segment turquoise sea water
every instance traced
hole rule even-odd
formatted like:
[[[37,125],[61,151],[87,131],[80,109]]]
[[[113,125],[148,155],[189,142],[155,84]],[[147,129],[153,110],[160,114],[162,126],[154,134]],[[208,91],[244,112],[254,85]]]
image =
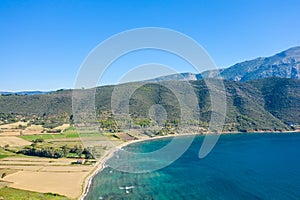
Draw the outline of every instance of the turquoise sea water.
[[[300,133],[290,133],[288,134],[239,134],[221,135],[220,139],[215,147],[209,155],[203,159],[199,159],[198,154],[203,140],[203,136],[197,136],[188,150],[177,160],[169,166],[155,172],[136,174],[121,172],[108,167],[94,177],[89,191],[85,200],[104,199],[211,199],[213,200],[222,199],[300,199]],[[137,152],[149,152],[155,150],[168,143],[171,139],[161,139],[129,145],[126,150]],[[125,186],[128,187],[126,191]]]

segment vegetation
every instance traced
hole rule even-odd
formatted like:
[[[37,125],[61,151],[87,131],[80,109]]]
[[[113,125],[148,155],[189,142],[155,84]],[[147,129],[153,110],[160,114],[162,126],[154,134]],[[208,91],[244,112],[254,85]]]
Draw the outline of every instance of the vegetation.
[[[4,173],[2,173],[1,178],[3,178],[7,175],[4,171]]]
[[[60,139],[66,139],[77,138],[79,139],[81,137],[94,137],[95,135],[95,133],[87,133],[80,135],[76,132],[70,132],[68,131],[67,133],[53,134],[47,134],[29,135],[25,135],[17,136],[28,141],[42,140],[47,141],[45,140]]]
[[[11,147],[7,144],[4,148],[0,147],[0,159],[3,158],[20,154],[31,156],[45,157],[52,158],[59,158],[63,157],[72,158],[81,158],[92,159],[93,157],[91,153],[88,149],[82,147],[82,143],[80,141],[79,134],[75,131],[73,126],[70,126],[64,133],[58,134],[50,134],[28,135],[23,135],[19,137],[31,142],[33,143],[29,146],[21,147]],[[81,137],[93,137],[98,136],[98,134],[92,133],[86,133]],[[72,140],[68,141],[68,139],[73,139],[73,138],[77,140]],[[64,138],[66,140],[64,143]]]
[[[90,151],[87,149],[80,146],[69,147],[65,145],[60,147],[52,147],[54,146],[46,147],[38,147],[34,145],[32,146],[27,146],[23,149],[18,151],[17,153],[20,154],[28,155],[29,156],[34,156],[52,158],[60,158],[64,157],[73,158],[82,158],[82,156],[87,159],[92,159],[93,157]]]
[[[0,159],[11,156],[14,156],[16,154],[14,153],[9,151],[8,152],[6,148],[4,148],[0,147]]]
[[[227,110],[226,123],[224,129],[226,131],[276,130],[291,130],[300,124],[300,80],[279,78],[269,78],[246,82],[224,81],[226,91],[227,103]],[[175,127],[179,123],[181,114],[180,105],[175,95],[167,88],[160,84],[148,83],[141,87],[135,83],[129,83],[116,86],[106,86],[97,88],[96,97],[96,108],[100,129],[110,132],[117,132],[122,131],[122,128],[140,128],[155,124],[155,121],[149,117],[149,110],[153,105],[160,104],[166,111],[168,121],[160,128],[166,128],[170,122],[177,122],[172,126]],[[49,94],[24,96],[18,95],[0,96],[0,117],[1,123],[5,123],[26,120],[30,121],[30,124],[39,124],[47,128],[52,128],[65,123],[73,123],[73,118],[71,110],[71,90],[60,91]],[[199,80],[190,82],[199,100],[199,112],[195,111],[194,115],[199,115],[200,122],[192,121],[188,123],[207,128],[211,114],[211,109],[209,92],[203,80]],[[136,88],[129,101],[129,116],[123,116],[121,120],[117,121],[114,117],[111,110],[111,97],[114,87],[116,87],[125,93],[130,88]],[[28,140],[33,140],[37,138],[47,139],[64,138],[73,138],[78,137],[78,133],[72,133],[68,134],[55,134],[35,136],[20,136]],[[174,87],[180,87],[177,81],[173,81]],[[121,101],[119,107],[121,109],[125,102]],[[188,104],[186,109],[191,109]]]
[[[23,190],[16,189],[7,187],[2,187],[4,188],[0,188],[0,199],[11,200],[17,200],[15,199],[22,200],[29,200],[27,199],[34,200],[42,200],[40,199],[47,200],[68,200],[68,198],[57,194],[45,193],[46,194],[34,192]]]
[[[16,153],[30,156],[34,156],[52,158],[60,158],[64,157],[73,158],[79,158],[83,157],[87,159],[92,159],[93,157],[91,153],[88,149],[84,148],[80,145],[75,145],[71,147],[67,145],[65,145],[59,146],[58,144],[54,144],[50,142],[44,141],[44,139],[42,138],[37,138],[31,141],[34,142],[29,146],[25,146],[25,147],[21,149],[16,151]]]
[[[20,119],[24,117],[23,116],[15,113],[0,113],[0,120],[2,124],[7,124],[14,123],[20,121],[22,120]]]
[[[265,103],[263,107],[273,115],[287,124],[300,124],[300,85],[300,81],[295,79],[288,79],[273,78],[265,79],[258,81],[248,82],[260,90],[263,97]]]

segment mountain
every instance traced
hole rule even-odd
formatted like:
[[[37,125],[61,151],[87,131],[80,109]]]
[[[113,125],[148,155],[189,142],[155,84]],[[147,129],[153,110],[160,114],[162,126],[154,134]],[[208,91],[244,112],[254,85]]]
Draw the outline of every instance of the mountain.
[[[48,94],[52,92],[53,91],[28,91],[12,92],[7,92],[3,91],[1,92],[0,90],[0,95],[31,95],[44,94]]]
[[[171,81],[175,81],[173,80],[178,81],[183,80],[188,81],[195,80],[199,80],[201,79],[201,75],[200,74],[188,73],[180,73],[176,74],[173,74],[165,76],[158,77],[153,79],[146,80],[145,82],[151,82],[156,83],[154,82]]]
[[[221,77],[226,80],[231,80],[235,81],[244,82],[252,80],[260,79],[272,77],[289,78],[300,79],[300,47],[294,47],[270,57],[262,57],[251,60],[238,63],[230,67],[217,70],[213,70],[205,71],[200,74],[186,73],[169,75],[145,81],[148,82],[156,82],[174,80],[199,80],[203,78],[216,78]]]
[[[246,81],[259,79],[271,77],[290,78],[300,79],[300,47],[294,47],[270,57],[263,57],[248,61],[238,63],[228,68],[221,71],[220,74],[224,79],[244,82]]]
[[[295,79],[275,78],[267,78],[246,82],[224,81],[226,91],[227,113],[224,130],[234,131],[255,130],[291,130],[291,124],[300,124],[300,80]],[[180,81],[169,81],[163,84],[147,83],[141,87],[139,83],[129,83],[113,86],[107,86],[97,87],[95,99],[97,115],[101,119],[106,118],[112,120],[111,115],[111,101],[112,93],[116,88],[125,93],[132,88],[138,88],[131,96],[129,103],[129,113],[132,118],[137,119],[149,119],[149,110],[153,105],[160,104],[165,108],[168,118],[174,121],[180,120],[180,106],[172,91],[165,87],[166,83],[170,86],[177,88],[184,93],[186,92],[185,88],[181,86]],[[4,121],[8,118],[14,119],[19,118],[35,119],[39,118],[44,119],[48,122],[56,122],[63,119],[72,119],[72,90],[63,90],[47,94],[24,96],[13,95],[5,96],[0,96],[0,121]],[[195,114],[199,115],[202,126],[207,126],[212,113],[209,92],[203,79],[202,80],[189,81],[198,99],[199,105],[199,112],[195,110]],[[119,104],[120,108],[128,102],[121,99]],[[187,101],[185,109],[192,109]]]

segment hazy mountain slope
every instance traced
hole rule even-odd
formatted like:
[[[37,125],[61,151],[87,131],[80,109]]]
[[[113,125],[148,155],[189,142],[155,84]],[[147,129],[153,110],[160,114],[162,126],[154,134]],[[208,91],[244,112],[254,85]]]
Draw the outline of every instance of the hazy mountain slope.
[[[300,79],[300,47],[294,47],[270,57],[263,58],[259,58],[252,60],[243,62],[236,64],[231,67],[223,70],[220,74],[224,79],[229,80],[242,81],[246,81],[265,78],[272,77],[291,78]]]
[[[52,92],[53,91],[45,91],[47,92],[43,91],[28,91],[14,92],[10,92],[0,91],[0,95],[15,95],[13,94],[20,95],[31,95],[44,94],[48,94]]]
[[[145,82],[153,82],[151,83],[166,81],[178,81],[183,80],[187,81],[196,80],[202,79],[200,74],[188,73],[179,73],[177,74],[173,74],[165,76],[158,77],[153,79],[145,80]]]
[[[149,80],[146,82],[156,82],[174,80],[199,80],[203,78],[216,78],[220,76],[227,80],[231,80],[243,82],[247,81],[272,77],[289,78],[300,79],[300,47],[294,47],[270,57],[262,57],[251,60],[238,63],[230,67],[222,69],[216,70],[211,70],[205,71],[200,74],[187,73],[175,74],[167,76],[164,76]]]

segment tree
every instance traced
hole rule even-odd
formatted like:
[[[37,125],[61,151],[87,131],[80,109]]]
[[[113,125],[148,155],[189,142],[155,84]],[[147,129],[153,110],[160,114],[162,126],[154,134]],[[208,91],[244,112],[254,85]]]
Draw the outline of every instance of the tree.
[[[38,138],[32,141],[34,143],[40,143],[44,142],[44,139],[42,138]]]
[[[65,155],[66,157],[69,151],[67,145],[65,145],[61,147],[64,157]]]
[[[70,151],[70,153],[74,153],[78,155],[78,157],[81,157],[83,152],[83,150],[81,146],[79,146],[75,145]]]
[[[86,148],[85,147],[82,153],[83,154],[84,154],[86,159],[93,159],[94,158],[91,152]]]
[[[1,178],[3,178],[7,175],[5,171],[3,174],[2,172]]]

